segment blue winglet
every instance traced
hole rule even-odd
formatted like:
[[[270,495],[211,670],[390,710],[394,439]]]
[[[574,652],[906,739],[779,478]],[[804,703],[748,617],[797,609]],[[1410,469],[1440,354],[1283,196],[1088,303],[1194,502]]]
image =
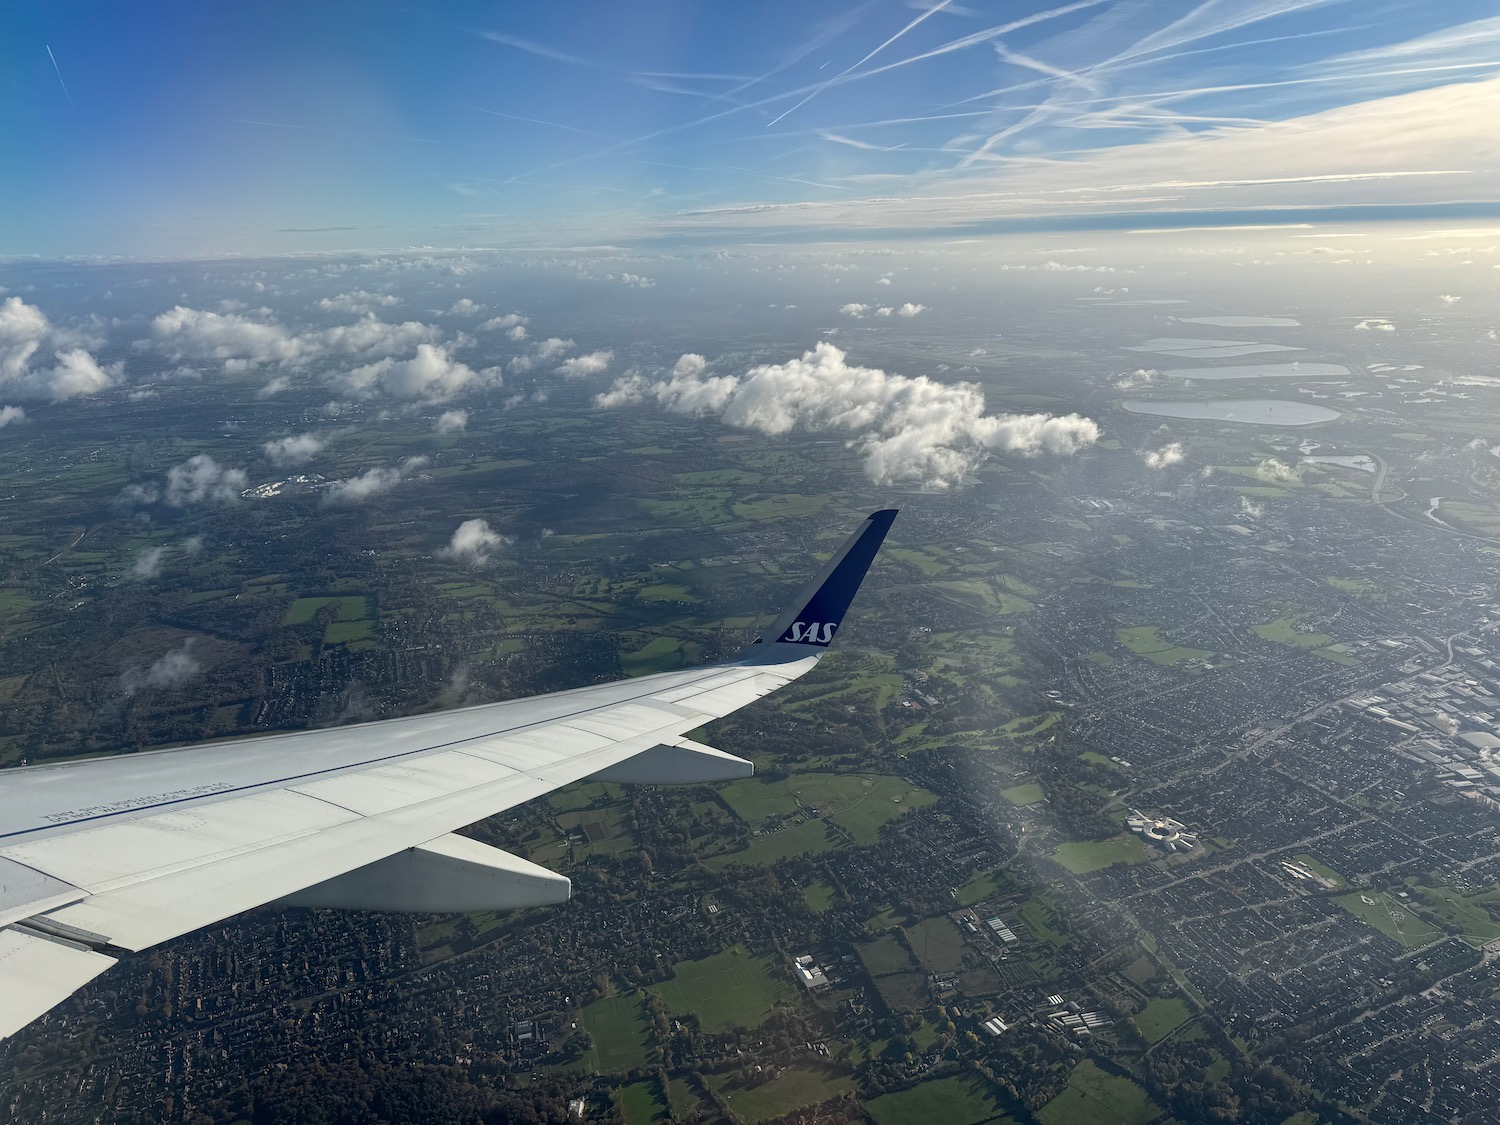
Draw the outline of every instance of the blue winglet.
[[[898,509],[886,509],[871,514],[820,571],[764,636],[777,651],[777,658],[795,658],[824,650],[832,641],[861,584],[897,514]]]

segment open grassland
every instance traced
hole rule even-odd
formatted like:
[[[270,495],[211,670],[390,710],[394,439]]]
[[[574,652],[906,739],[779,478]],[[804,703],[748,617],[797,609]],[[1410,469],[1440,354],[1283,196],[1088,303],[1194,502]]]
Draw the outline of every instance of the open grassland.
[[[796,856],[822,853],[837,848],[845,842],[837,829],[820,820],[812,819],[753,838],[744,849],[710,856],[704,860],[705,866],[716,872],[731,864],[743,864],[748,866],[765,865]]]
[[[788,1067],[769,1080],[750,1086],[738,1086],[730,1075],[710,1077],[709,1081],[725,1098],[737,1120],[754,1123],[780,1117],[801,1107],[820,1103],[855,1088],[852,1077],[836,1068],[810,1063],[799,1063]]]
[[[705,1031],[718,1032],[758,1026],[777,1006],[791,1002],[795,995],[789,970],[768,958],[751,956],[745,948],[739,945],[699,961],[680,962],[674,968],[674,978],[651,987],[674,1013],[694,1013]]]
[[[284,624],[291,626],[301,624],[311,620],[324,606],[335,605],[337,614],[334,622],[345,623],[360,621],[369,616],[368,600],[363,596],[321,596],[317,597],[300,597],[293,602],[284,619]]]
[[[803,893],[804,900],[810,909],[816,913],[826,912],[833,904],[835,897],[833,890],[821,882],[815,882],[804,888]]]
[[[909,971],[915,967],[908,951],[896,936],[889,935],[856,945],[856,951],[867,971],[873,978],[893,973]]]
[[[593,1043],[586,1058],[589,1068],[597,1074],[620,1073],[650,1064],[655,1056],[650,1022],[645,1012],[644,998],[638,991],[597,1000],[582,1010],[581,1020]]]
[[[1041,786],[1035,783],[1028,783],[1002,790],[1001,795],[1010,803],[1017,806],[1024,806],[1038,803],[1044,799],[1044,793]]]
[[[797,814],[827,816],[860,845],[878,842],[880,827],[910,808],[928,805],[936,799],[933,794],[893,775],[854,775],[817,772],[798,772],[776,782],[752,778],[731,783],[719,791],[722,798],[741,819],[754,828],[770,817]]]
[[[1070,1075],[1067,1088],[1038,1112],[1036,1117],[1045,1125],[1146,1125],[1162,1113],[1140,1087],[1128,1079],[1107,1073],[1090,1060],[1085,1060],[1077,1065]]]
[[[1163,665],[1171,665],[1190,660],[1208,659],[1214,653],[1176,645],[1160,636],[1155,625],[1116,629],[1117,640],[1132,652]]]
[[[1140,841],[1128,832],[1103,841],[1074,841],[1059,846],[1053,856],[1073,874],[1083,874],[1106,867],[1118,862],[1131,863],[1143,862],[1146,858]]]
[[[905,1090],[871,1099],[865,1106],[878,1125],[929,1125],[936,1122],[942,1125],[981,1125],[992,1122],[1001,1123],[1013,1120],[1003,1114],[980,1080],[971,1076],[956,1076],[924,1082]]]
[[[1483,945],[1500,937],[1500,923],[1493,912],[1497,906],[1493,898],[1486,900],[1479,896],[1465,896],[1448,886],[1430,887],[1414,883],[1410,885],[1410,893],[1420,897],[1425,912],[1433,916],[1446,928],[1461,935],[1464,939],[1475,945]]]
[[[1383,892],[1371,890],[1363,890],[1334,898],[1335,902],[1361,920],[1410,949],[1422,947],[1443,937],[1443,932],[1412,911],[1409,906]]]
[[[668,1120],[669,1112],[666,1100],[660,1089],[660,1084],[655,1078],[626,1085],[616,1091],[616,1100],[621,1115],[627,1125],[645,1125]]]
[[[954,924],[945,917],[929,918],[907,930],[908,939],[912,949],[925,967],[935,973],[953,973],[962,968],[965,943],[963,935]]]
[[[1334,638],[1325,634],[1299,629],[1300,622],[1297,616],[1281,616],[1269,623],[1253,626],[1255,633],[1267,641],[1299,649],[1317,649],[1324,648],[1334,643]]]
[[[1186,1004],[1178,998],[1154,998],[1138,1013],[1131,1018],[1147,1042],[1154,1044],[1190,1018],[1191,1014]]]

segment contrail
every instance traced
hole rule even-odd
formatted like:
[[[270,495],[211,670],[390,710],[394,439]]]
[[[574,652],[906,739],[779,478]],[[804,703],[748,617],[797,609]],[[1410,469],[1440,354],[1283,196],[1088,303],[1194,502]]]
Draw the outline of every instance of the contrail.
[[[54,55],[49,45],[45,45],[48,54],[61,85],[69,101],[70,105],[74,104],[70,93],[67,88]]]
[[[940,0],[940,2],[925,11],[857,62],[848,67],[833,78],[819,86],[796,104],[768,123],[767,128],[773,126],[815,97],[830,85],[835,83],[862,65],[892,43],[947,6],[952,0]]]

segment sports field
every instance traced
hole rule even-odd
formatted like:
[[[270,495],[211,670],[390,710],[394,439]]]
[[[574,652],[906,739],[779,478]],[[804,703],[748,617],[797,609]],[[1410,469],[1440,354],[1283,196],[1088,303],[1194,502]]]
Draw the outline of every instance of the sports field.
[[[594,1042],[587,1057],[589,1068],[598,1074],[618,1073],[649,1064],[655,1056],[650,1025],[644,1010],[644,999],[638,991],[597,1000],[583,1009],[581,1015],[583,1026]]]
[[[925,1125],[938,1121],[944,1125],[979,1125],[991,1122],[1010,1122],[977,1077],[955,1076],[921,1083],[909,1089],[871,1099],[865,1106],[878,1125]]]
[[[1411,911],[1410,906],[1385,893],[1372,890],[1363,890],[1334,898],[1335,902],[1361,920],[1402,944],[1407,949],[1419,948],[1443,937],[1442,931]]]
[[[1106,1073],[1090,1060],[1085,1060],[1074,1067],[1065,1090],[1037,1112],[1037,1118],[1045,1125],[1145,1125],[1155,1119],[1161,1111],[1133,1081]]]
[[[673,979],[651,986],[674,1013],[694,1013],[705,1031],[718,1032],[758,1026],[778,1004],[789,1003],[795,996],[789,970],[764,957],[754,957],[742,946],[738,945],[702,960],[681,962],[675,966]]]

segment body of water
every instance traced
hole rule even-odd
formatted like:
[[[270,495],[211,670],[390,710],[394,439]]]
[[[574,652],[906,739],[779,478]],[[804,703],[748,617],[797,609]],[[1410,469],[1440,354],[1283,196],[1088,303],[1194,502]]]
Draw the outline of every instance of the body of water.
[[[1339,411],[1310,403],[1265,399],[1239,399],[1198,402],[1157,400],[1127,400],[1122,405],[1128,412],[1171,418],[1222,421],[1263,425],[1299,426],[1331,421],[1341,416]]]
[[[1280,317],[1233,315],[1213,317],[1194,317],[1180,318],[1182,322],[1222,327],[1300,327],[1300,322],[1292,318]]]
[[[1368,455],[1325,455],[1323,456],[1305,456],[1301,459],[1304,463],[1325,464],[1355,469],[1370,473],[1376,473],[1378,465],[1374,458]]]
[[[1128,346],[1123,350],[1178,356],[1185,358],[1232,358],[1245,355],[1302,350],[1293,346],[1236,340],[1206,340],[1179,338],[1152,338],[1136,346]]]
[[[1233,379],[1293,377],[1319,378],[1348,376],[1352,371],[1342,364],[1293,361],[1289,363],[1244,364],[1224,367],[1208,367],[1163,370],[1162,374],[1179,379],[1225,380]]]

